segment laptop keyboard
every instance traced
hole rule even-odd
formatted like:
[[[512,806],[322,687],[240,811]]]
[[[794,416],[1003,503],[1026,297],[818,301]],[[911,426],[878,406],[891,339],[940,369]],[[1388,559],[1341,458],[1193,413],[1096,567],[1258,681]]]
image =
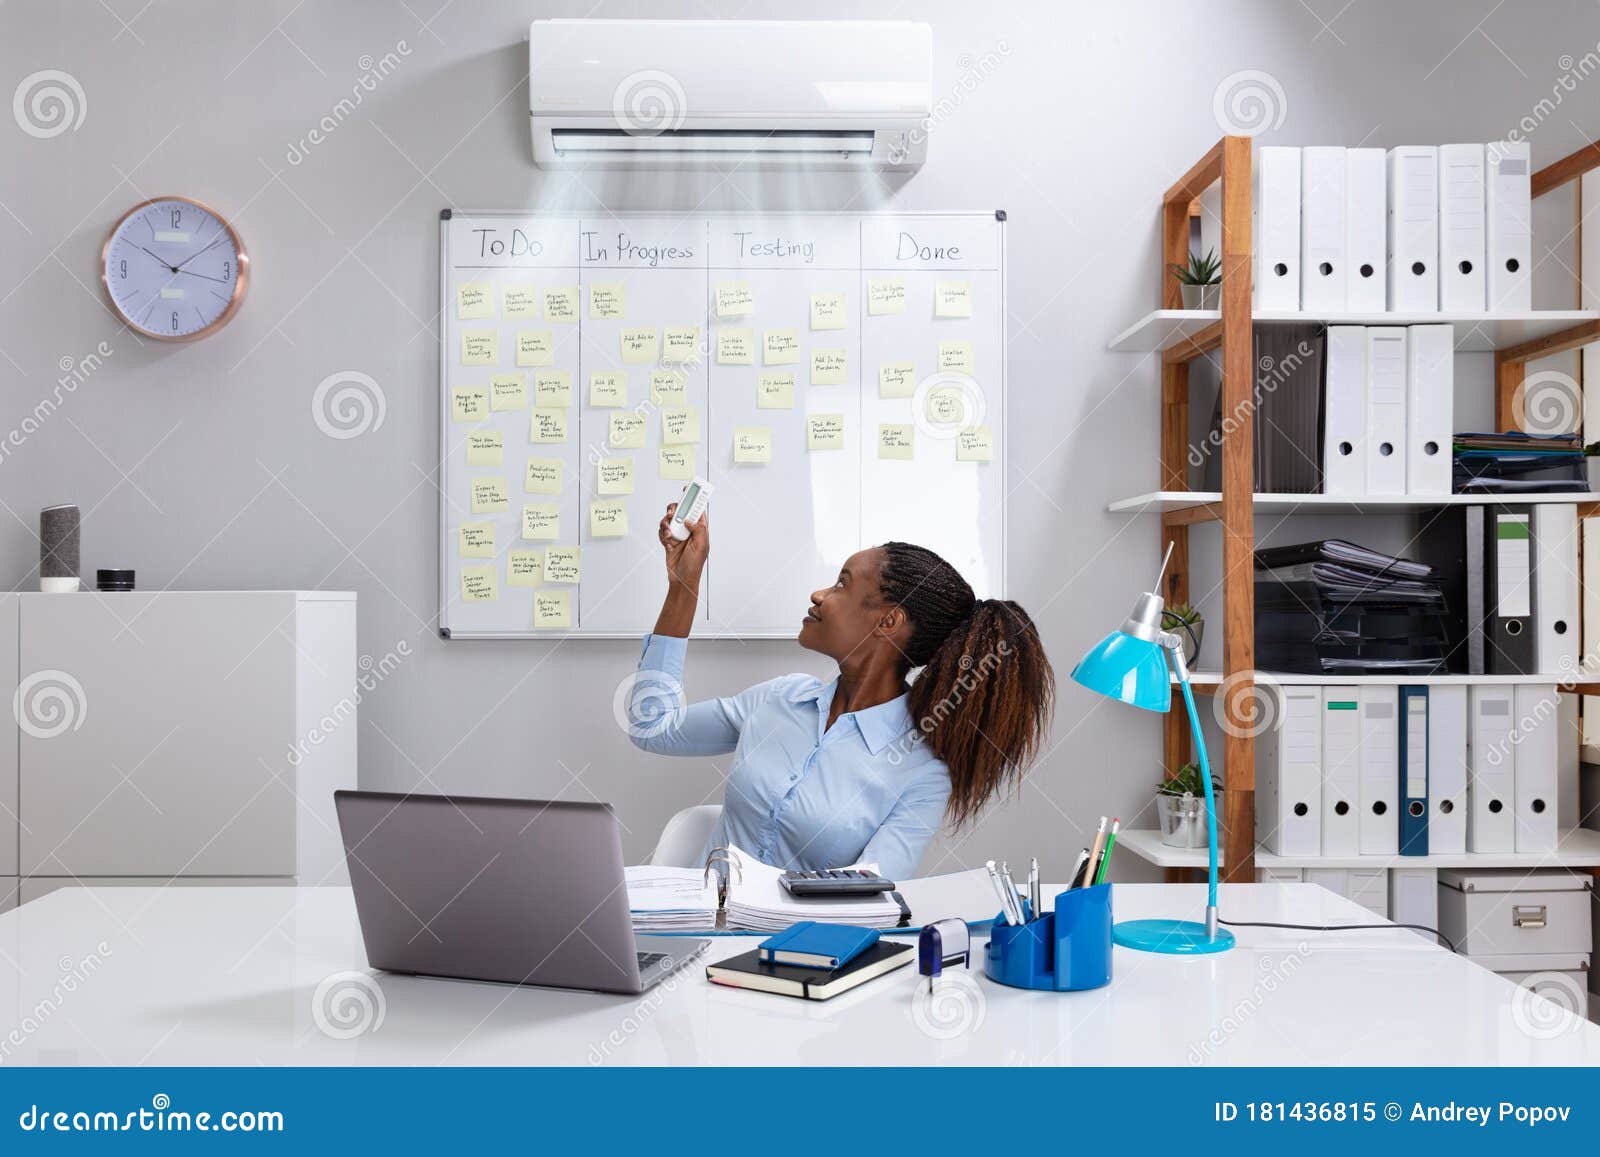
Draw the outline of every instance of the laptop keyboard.
[[[642,970],[656,965],[668,959],[667,954],[658,952],[642,952],[636,952],[638,967]]]

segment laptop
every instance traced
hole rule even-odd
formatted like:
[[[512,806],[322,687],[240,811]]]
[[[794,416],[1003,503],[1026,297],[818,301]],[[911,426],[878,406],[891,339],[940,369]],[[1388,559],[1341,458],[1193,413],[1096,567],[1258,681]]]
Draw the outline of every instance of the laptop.
[[[631,925],[618,824],[609,804],[562,802],[339,790],[334,797],[368,963],[385,971],[460,979],[635,994],[645,990],[703,952],[710,941],[673,937],[635,937]]]

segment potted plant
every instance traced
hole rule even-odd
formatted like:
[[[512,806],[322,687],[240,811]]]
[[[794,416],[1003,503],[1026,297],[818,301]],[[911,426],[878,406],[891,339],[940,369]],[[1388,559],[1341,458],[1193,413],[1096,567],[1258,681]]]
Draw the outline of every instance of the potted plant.
[[[1163,845],[1187,849],[1208,847],[1206,800],[1202,776],[1197,763],[1186,763],[1176,775],[1158,785],[1156,800]],[[1213,781],[1213,792],[1220,806],[1221,783]]]
[[[1165,609],[1162,616],[1162,629],[1180,636],[1185,661],[1191,668],[1196,665],[1203,636],[1204,621],[1199,612],[1189,603],[1179,603]]]
[[[1212,249],[1202,256],[1191,252],[1187,265],[1171,264],[1169,268],[1181,286],[1182,305],[1186,309],[1216,309],[1220,307],[1220,260]]]

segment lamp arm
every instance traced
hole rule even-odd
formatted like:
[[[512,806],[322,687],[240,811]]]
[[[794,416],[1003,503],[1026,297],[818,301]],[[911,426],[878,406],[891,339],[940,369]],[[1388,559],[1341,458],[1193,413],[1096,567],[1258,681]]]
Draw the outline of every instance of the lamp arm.
[[[1201,770],[1207,810],[1208,844],[1208,895],[1206,915],[1206,928],[1208,936],[1215,938],[1218,928],[1218,852],[1213,784],[1206,746],[1191,689],[1187,664],[1183,652],[1181,638],[1174,633],[1161,632],[1160,643],[1168,652],[1179,682],[1191,727],[1194,744]]]

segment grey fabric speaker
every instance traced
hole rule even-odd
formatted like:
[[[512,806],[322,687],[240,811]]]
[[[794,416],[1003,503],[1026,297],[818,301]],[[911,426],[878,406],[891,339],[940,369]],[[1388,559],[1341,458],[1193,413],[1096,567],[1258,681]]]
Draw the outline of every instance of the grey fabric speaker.
[[[40,540],[41,544],[40,571],[41,584],[48,579],[76,579],[80,574],[80,509],[75,505],[59,505],[45,508],[40,513]]]

